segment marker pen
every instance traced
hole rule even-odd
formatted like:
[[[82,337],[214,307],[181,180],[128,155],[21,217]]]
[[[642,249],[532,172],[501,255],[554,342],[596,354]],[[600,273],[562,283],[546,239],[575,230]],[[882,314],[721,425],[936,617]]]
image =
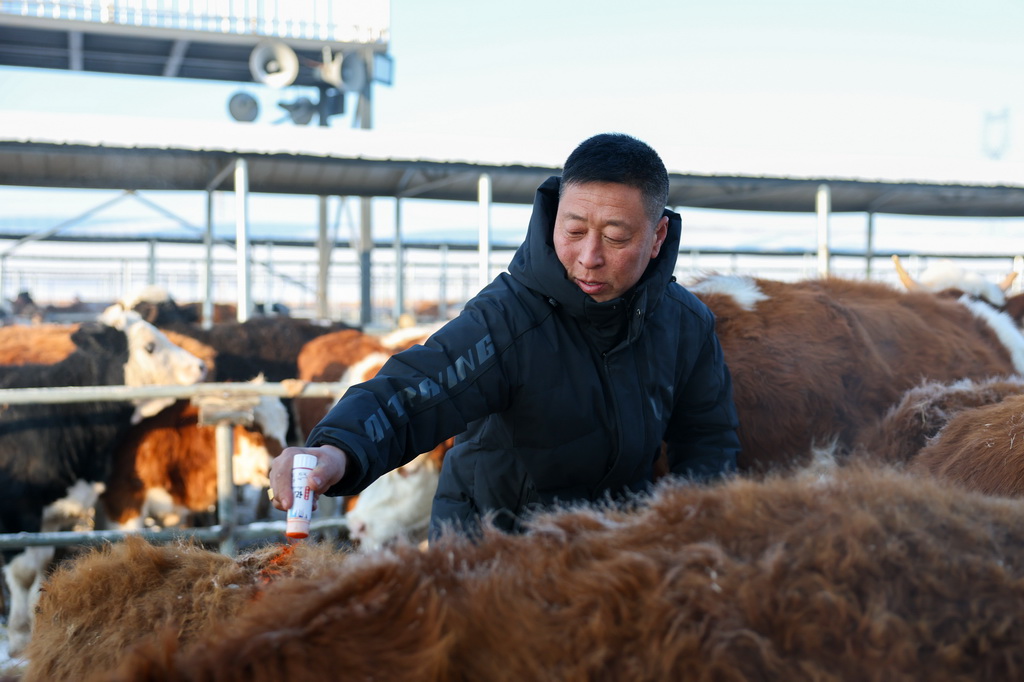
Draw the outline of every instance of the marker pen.
[[[294,456],[292,470],[292,481],[293,503],[287,513],[286,530],[286,537],[299,539],[308,537],[312,510],[313,494],[307,483],[308,476],[317,464],[317,456],[306,454],[299,454]]]

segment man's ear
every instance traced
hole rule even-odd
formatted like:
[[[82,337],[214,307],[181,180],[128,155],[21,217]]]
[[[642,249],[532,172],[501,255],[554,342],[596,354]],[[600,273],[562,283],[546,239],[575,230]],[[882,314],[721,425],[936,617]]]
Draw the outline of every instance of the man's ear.
[[[667,236],[667,229],[669,221],[668,216],[662,216],[657,224],[655,231],[655,240],[652,247],[651,259],[657,257],[660,252],[660,249]]]

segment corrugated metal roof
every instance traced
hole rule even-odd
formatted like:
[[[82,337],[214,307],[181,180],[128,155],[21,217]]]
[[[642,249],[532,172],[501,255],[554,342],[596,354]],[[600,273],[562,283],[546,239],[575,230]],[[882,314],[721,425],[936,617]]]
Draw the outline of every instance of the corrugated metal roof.
[[[0,185],[119,189],[203,190],[238,157],[247,159],[250,192],[307,195],[374,196],[477,201],[479,175],[490,174],[493,201],[501,203],[531,203],[537,186],[550,175],[556,173],[575,140],[558,149],[551,142],[403,136],[379,131],[221,122],[155,121],[74,115],[67,116],[18,113],[0,113]],[[830,185],[832,211],[947,216],[1024,217],[1024,166],[1003,162],[959,163],[949,172],[933,162],[913,164],[906,160],[889,160],[887,173],[877,172],[862,160],[836,159],[826,165],[794,158],[775,161],[773,167],[741,172],[743,156],[689,149],[660,151],[670,171],[670,206],[743,210],[807,212],[815,210],[815,195],[822,182]],[[218,189],[231,191],[233,178],[230,173]]]

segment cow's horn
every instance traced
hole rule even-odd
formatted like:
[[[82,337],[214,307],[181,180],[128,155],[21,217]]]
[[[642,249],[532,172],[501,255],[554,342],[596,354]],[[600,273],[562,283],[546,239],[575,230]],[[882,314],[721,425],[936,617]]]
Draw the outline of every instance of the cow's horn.
[[[1018,274],[1016,271],[1012,271],[1007,274],[998,286],[1004,293],[1008,291],[1015,280]]]
[[[920,289],[921,285],[912,278],[902,265],[897,254],[893,254],[892,257],[895,267],[901,281],[907,290],[912,291]]]

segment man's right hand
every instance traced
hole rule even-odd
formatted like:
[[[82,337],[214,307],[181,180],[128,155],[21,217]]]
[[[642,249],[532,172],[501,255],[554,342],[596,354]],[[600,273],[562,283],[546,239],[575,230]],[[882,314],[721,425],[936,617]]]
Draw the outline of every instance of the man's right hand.
[[[296,454],[310,454],[317,457],[317,465],[309,475],[309,485],[314,494],[314,509],[316,509],[318,496],[325,492],[342,478],[346,470],[349,456],[346,452],[335,446],[325,444],[313,448],[299,447],[288,447],[273,459],[269,475],[273,504],[278,510],[285,511],[291,507],[293,502],[292,485],[292,460]]]

